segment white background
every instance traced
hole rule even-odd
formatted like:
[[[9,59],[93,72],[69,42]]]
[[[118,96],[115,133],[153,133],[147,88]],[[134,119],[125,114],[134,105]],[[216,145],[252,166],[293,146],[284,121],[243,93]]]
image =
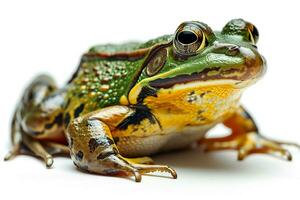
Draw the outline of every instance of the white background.
[[[254,155],[241,162],[236,161],[236,152],[227,151],[205,154],[200,150],[190,150],[161,155],[154,158],[157,163],[165,163],[175,168],[178,173],[178,180],[144,175],[141,183],[136,183],[132,180],[92,175],[79,172],[68,158],[56,158],[53,169],[46,169],[41,161],[27,156],[20,156],[9,162],[3,162],[2,158],[10,147],[9,134],[9,123],[14,107],[17,103],[23,89],[33,76],[42,72],[46,72],[54,76],[61,86],[68,79],[76,68],[81,55],[85,51],[92,45],[109,42],[120,42],[128,40],[146,40],[167,33],[172,33],[181,22],[187,20],[198,20],[206,23],[216,30],[220,30],[226,22],[233,18],[243,18],[254,23],[260,31],[259,49],[268,61],[268,71],[265,78],[245,92],[242,101],[254,116],[263,133],[269,137],[300,142],[299,114],[300,90],[299,42],[300,28],[299,24],[300,14],[296,1],[240,1],[206,1],[202,0],[192,1],[187,0],[175,1],[94,1],[21,1],[10,0],[5,2],[1,0],[0,7],[0,88],[1,94],[0,107],[0,199],[99,199],[103,200],[115,197],[130,199],[166,198],[219,199],[260,199],[264,198],[297,199],[300,185],[300,151],[294,148],[290,149],[294,156],[294,162],[287,162],[264,155]],[[224,132],[223,128],[216,132]]]

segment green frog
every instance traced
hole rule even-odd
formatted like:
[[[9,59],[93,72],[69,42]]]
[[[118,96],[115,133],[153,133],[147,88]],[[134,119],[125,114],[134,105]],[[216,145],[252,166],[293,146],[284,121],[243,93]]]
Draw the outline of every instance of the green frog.
[[[256,46],[259,36],[258,30],[253,24],[242,19],[233,19],[227,23],[221,31],[213,31],[207,24],[197,21],[188,21],[179,25],[174,34],[161,36],[143,43],[133,42],[122,44],[97,45],[89,49],[82,57],[78,68],[65,86],[59,89],[52,77],[45,75],[38,76],[26,89],[15,111],[11,128],[12,149],[5,158],[6,160],[25,152],[43,159],[47,167],[52,167],[54,154],[69,154],[76,167],[84,171],[105,175],[132,177],[139,183],[143,174],[158,171],[169,173],[173,178],[177,177],[175,170],[168,166],[155,164],[149,156],[157,153],[186,148],[194,144],[202,145],[207,151],[231,149],[237,150],[239,161],[253,153],[273,154],[291,161],[291,154],[282,145],[299,145],[271,140],[261,135],[252,117],[239,102],[242,92],[262,77],[266,70],[266,61],[258,51]],[[231,135],[218,138],[207,138],[206,133],[216,125],[221,123],[231,129]]]

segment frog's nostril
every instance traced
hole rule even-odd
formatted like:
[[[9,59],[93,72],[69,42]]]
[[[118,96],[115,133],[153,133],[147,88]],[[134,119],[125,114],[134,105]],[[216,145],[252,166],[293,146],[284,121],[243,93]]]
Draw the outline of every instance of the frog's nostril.
[[[239,50],[239,46],[235,45],[232,45],[228,47],[226,53],[228,55],[233,56],[237,55],[240,51]]]
[[[229,56],[234,56],[240,53],[240,46],[234,44],[224,43],[215,42],[214,45],[214,52],[219,53],[225,54]]]

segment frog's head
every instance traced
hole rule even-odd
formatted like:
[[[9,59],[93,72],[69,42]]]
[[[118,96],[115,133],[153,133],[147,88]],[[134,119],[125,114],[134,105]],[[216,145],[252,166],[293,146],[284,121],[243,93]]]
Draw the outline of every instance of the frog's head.
[[[206,85],[220,85],[229,84],[236,88],[244,88],[254,83],[257,79],[263,75],[266,67],[265,61],[263,57],[258,51],[256,45],[258,38],[258,30],[254,25],[241,19],[235,19],[228,22],[220,32],[213,32],[210,27],[203,23],[195,21],[181,23],[173,35],[162,37],[168,39],[157,39],[157,43],[152,41],[153,45],[144,61],[142,69],[137,82],[132,88],[129,94],[129,101],[134,104],[142,100],[145,96],[153,94],[159,90],[184,88],[189,87],[202,87]]]

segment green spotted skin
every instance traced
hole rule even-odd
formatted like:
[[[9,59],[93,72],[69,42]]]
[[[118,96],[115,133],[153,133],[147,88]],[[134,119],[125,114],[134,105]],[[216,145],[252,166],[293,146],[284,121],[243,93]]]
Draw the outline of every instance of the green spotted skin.
[[[107,61],[95,59],[85,61],[82,65],[78,74],[78,75],[73,81],[70,86],[68,94],[69,98],[73,100],[70,101],[77,101],[83,103],[85,102],[85,113],[99,108],[117,104],[120,98],[123,94],[127,92],[136,68],[141,64],[142,60],[132,62],[128,61]]]
[[[84,106],[82,110],[79,114],[85,114],[98,109],[113,105],[118,105],[121,96],[123,95],[127,96],[136,78],[139,74],[139,70],[142,66],[147,54],[147,48],[151,47],[156,44],[168,41],[171,39],[172,35],[165,35],[149,41],[145,43],[140,43],[132,42],[121,45],[108,44],[95,46],[90,49],[89,52],[82,57],[80,65],[76,73],[68,85],[67,96],[68,102],[66,110],[66,113],[73,113],[74,109]],[[117,52],[124,52],[124,53],[141,50],[139,49],[146,49],[146,53],[140,57],[124,58],[122,56],[115,58],[104,58],[92,55],[105,52],[106,55],[113,54]]]

